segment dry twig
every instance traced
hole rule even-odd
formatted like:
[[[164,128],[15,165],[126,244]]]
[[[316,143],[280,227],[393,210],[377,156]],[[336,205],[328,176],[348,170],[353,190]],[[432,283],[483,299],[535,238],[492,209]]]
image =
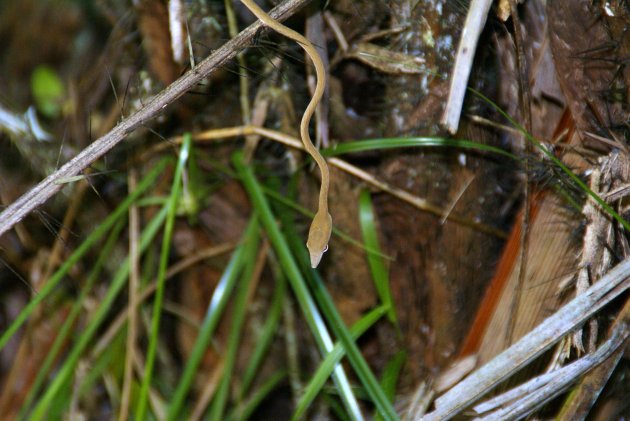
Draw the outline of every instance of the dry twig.
[[[450,89],[446,107],[441,122],[442,125],[452,134],[456,133],[459,125],[459,121],[468,81],[479,37],[484,27],[489,9],[492,3],[492,0],[473,0],[469,6],[465,24],[461,34],[460,41],[452,73]]]

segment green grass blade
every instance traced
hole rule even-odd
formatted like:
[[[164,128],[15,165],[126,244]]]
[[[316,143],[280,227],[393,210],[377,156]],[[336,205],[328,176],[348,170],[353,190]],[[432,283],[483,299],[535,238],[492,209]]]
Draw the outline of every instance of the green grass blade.
[[[333,371],[334,367],[341,361],[345,354],[345,350],[341,343],[336,343],[332,351],[328,353],[311,378],[303,393],[296,407],[292,420],[297,420],[302,419],[305,415],[307,410],[321,390]],[[354,340],[358,339],[361,335],[374,325],[381,317],[387,313],[387,308],[384,306],[379,306],[365,315],[350,328],[350,333]]]
[[[141,388],[136,409],[136,419],[141,420],[145,420],[148,403],[148,399],[149,391],[157,349],[160,321],[164,294],[166,274],[171,246],[171,240],[173,232],[176,214],[182,186],[182,175],[191,150],[192,138],[191,133],[185,133],[182,146],[180,150],[179,157],[174,176],[171,192],[167,206],[168,212],[165,225],[158,271],[157,284],[154,301],[151,328],[144,373],[142,380]]]
[[[138,188],[121,203],[81,244],[77,249],[65,262],[46,283],[29,302],[7,329],[0,338],[0,351],[4,348],[9,340],[22,325],[40,303],[57,287],[59,283],[70,270],[95,244],[104,235],[109,232],[119,218],[126,213],[130,205],[143,193],[152,186],[157,178],[164,170],[167,161],[163,160],[139,183]]]
[[[114,301],[125,284],[129,273],[129,258],[127,257],[116,273],[107,291],[93,317],[82,333],[57,374],[38,403],[34,410],[30,420],[37,421],[47,418],[47,409],[50,404],[58,393],[63,389],[63,385],[67,383],[74,373],[77,364],[83,352],[88,346],[112,307]],[[151,243],[157,234],[165,219],[167,214],[167,208],[163,208],[151,221],[142,233],[140,241],[140,251],[143,252]]]
[[[349,361],[360,380],[368,395],[373,402],[381,416],[386,420],[399,420],[398,416],[375,377],[350,334],[336,308],[321,279],[314,270],[312,273],[311,288],[315,297],[323,312],[327,317],[328,322],[335,335],[338,337],[346,349]]]
[[[320,313],[308,289],[289,248],[276,223],[274,216],[262,190],[255,177],[252,170],[244,164],[242,153],[239,151],[233,155],[233,162],[254,207],[257,211],[262,223],[301,308],[305,319],[323,356],[332,350],[333,346],[332,340]],[[336,366],[333,376],[347,411],[351,414],[354,419],[363,419],[346,375],[341,366]]]
[[[67,411],[68,404],[71,400],[73,396],[73,378],[69,376],[66,380],[65,384],[63,384],[59,392],[52,401],[47,412],[46,417],[47,420],[64,420],[64,415]],[[26,420],[30,421],[31,417]]]
[[[238,289],[236,293],[232,318],[224,360],[224,365],[223,374],[211,407],[209,418],[212,421],[220,421],[223,417],[230,389],[231,381],[234,368],[236,361],[239,344],[247,311],[247,299],[249,294],[249,290],[254,274],[258,244],[256,240],[256,247],[248,247],[245,259],[245,266]]]
[[[260,386],[251,397],[238,408],[229,414],[226,419],[228,421],[237,421],[235,420],[243,421],[247,420],[253,413],[261,402],[278,386],[281,381],[285,379],[287,375],[285,371],[281,371],[275,373]]]
[[[240,245],[235,250],[216,287],[200,330],[189,357],[178,385],[169,406],[167,420],[172,421],[181,419],[181,413],[185,398],[193,381],[200,363],[209,344],[215,329],[226,306],[231,292],[234,288],[239,275],[243,268],[248,247],[257,247],[258,239],[257,233],[258,229],[257,219],[255,217],[250,220]]]
[[[404,351],[400,351],[389,361],[383,371],[381,382],[383,389],[388,397],[388,398],[392,399],[395,397],[396,387],[402,367],[403,367],[406,361],[407,356]]]
[[[396,392],[396,388],[403,365],[404,366],[407,357],[405,351],[399,351],[387,364],[384,368],[380,384],[388,398],[391,402],[395,398]],[[379,421],[383,419],[378,413],[374,417],[374,421]]]
[[[329,394],[324,394],[323,397],[328,409],[329,409],[332,419],[339,421],[351,421],[347,414],[344,410],[344,408],[334,396]]]
[[[350,363],[354,369],[369,397],[385,420],[397,420],[398,416],[387,398],[357,346],[340,316],[317,271],[310,268],[308,255],[304,247],[300,247],[300,241],[296,235],[292,234],[288,228],[289,234],[288,236],[289,240],[298,254],[301,264],[309,282],[310,288],[322,312],[326,317],[328,324],[344,346]]]
[[[113,229],[95,263],[79,295],[75,300],[70,312],[56,336],[54,341],[42,365],[38,370],[36,378],[31,387],[22,407],[19,419],[24,419],[26,412],[37,395],[47,376],[52,365],[57,357],[83,308],[85,300],[92,287],[101,274],[102,269],[112,250],[126,221],[123,214]]]
[[[423,147],[452,147],[462,149],[469,149],[484,152],[488,152],[508,157],[515,160],[520,160],[517,156],[500,148],[472,141],[437,137],[410,137],[402,138],[398,137],[396,138],[384,138],[355,141],[341,143],[322,150],[322,155],[327,156],[336,156],[349,153],[396,148]]]
[[[379,255],[371,254],[367,254],[368,263],[377,292],[381,301],[388,309],[388,318],[392,323],[397,324],[396,312],[391,293],[388,268],[383,260]],[[359,220],[364,241],[369,248],[380,251],[380,246],[375,225],[375,218],[369,191],[363,190],[360,195],[359,202]]]
[[[115,364],[114,358],[123,355],[121,351],[125,348],[120,346],[126,338],[120,331],[113,341],[112,346],[108,352],[102,352],[95,358],[90,360],[89,370],[81,381],[77,389],[79,398],[93,392],[97,382],[104,372],[110,368]]]
[[[241,387],[239,393],[239,400],[244,399],[259,368],[273,339],[276,334],[282,312],[282,305],[284,300],[286,289],[286,280],[281,274],[276,281],[276,287],[273,294],[268,312],[267,318],[261,330],[260,336],[256,342],[256,346],[250,358],[241,380]]]
[[[263,192],[275,202],[283,204],[283,205],[296,211],[310,219],[314,218],[314,213],[303,207],[294,201],[284,196],[268,186],[261,185]],[[360,241],[358,241],[338,228],[333,227],[332,234],[337,236],[350,244],[371,254],[376,254],[387,260],[394,260],[391,256],[383,254],[376,250],[370,248]],[[228,167],[224,167],[220,162],[211,161],[214,168],[215,168],[233,179],[236,175],[233,170]]]

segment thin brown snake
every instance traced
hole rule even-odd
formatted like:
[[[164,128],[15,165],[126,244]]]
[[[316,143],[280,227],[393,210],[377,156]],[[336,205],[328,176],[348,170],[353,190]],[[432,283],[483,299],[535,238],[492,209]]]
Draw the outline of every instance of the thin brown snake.
[[[316,268],[321,260],[323,253],[327,251],[332,229],[332,218],[328,211],[329,170],[325,160],[311,141],[309,134],[309,124],[318,104],[322,98],[326,81],[326,74],[323,63],[317,51],[311,42],[299,33],[274,20],[252,0],[240,0],[244,5],[261,21],[268,27],[301,45],[314,64],[316,71],[317,81],[315,91],[303,115],[300,126],[301,139],[305,149],[313,158],[319,167],[322,177],[319,195],[319,203],[318,210],[310,226],[307,243],[312,267]]]

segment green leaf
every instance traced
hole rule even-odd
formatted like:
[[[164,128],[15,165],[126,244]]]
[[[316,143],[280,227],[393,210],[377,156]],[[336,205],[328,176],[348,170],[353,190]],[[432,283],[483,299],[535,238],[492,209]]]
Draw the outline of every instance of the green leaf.
[[[345,142],[322,150],[323,156],[336,156],[349,153],[396,148],[425,147],[450,147],[475,150],[493,153],[508,157],[515,160],[520,158],[500,148],[472,141],[438,137],[407,137],[405,138],[384,138]]]
[[[250,286],[253,280],[256,261],[256,257],[258,250],[258,241],[256,241],[256,247],[248,247],[247,253],[245,257],[245,266],[241,278],[238,289],[235,294],[233,314],[227,344],[227,348],[224,357],[224,364],[223,373],[210,410],[209,419],[219,421],[223,419],[225,407],[227,403],[233,372],[236,362],[239,345],[245,319],[248,307],[247,302]]]
[[[227,421],[237,421],[235,420],[243,421],[247,420],[253,413],[261,402],[279,385],[281,381],[285,379],[286,375],[286,371],[281,371],[273,374],[266,380],[263,383],[253,394],[250,398],[239,407],[231,412],[226,418]]]
[[[360,195],[359,204],[359,220],[364,241],[367,247],[374,250],[378,250],[379,254],[368,253],[367,256],[368,263],[377,292],[381,301],[388,310],[388,319],[396,325],[397,321],[394,305],[391,294],[388,268],[381,256],[382,255],[375,225],[375,219],[370,194],[368,190],[363,190]]]
[[[345,349],[342,344],[338,342],[330,353],[329,352],[311,378],[300,399],[291,420],[298,420],[302,418],[330,376],[334,368],[341,360],[345,355]],[[350,328],[351,336],[356,340],[379,320],[388,311],[383,305],[374,309],[364,316]]]
[[[57,118],[61,113],[62,104],[66,95],[65,86],[53,68],[45,65],[41,65],[36,67],[31,76],[31,88],[33,97],[38,110],[45,116],[49,118]]]
[[[189,157],[192,141],[192,137],[190,133],[185,133],[184,140],[179,155],[170,195],[167,204],[167,216],[165,224],[158,271],[157,286],[154,301],[151,324],[151,329],[142,384],[136,410],[136,419],[141,420],[145,420],[148,404],[148,398],[155,358],[156,357],[160,323],[166,279],[166,274],[171,246],[171,240],[174,228],[175,219],[181,192],[182,175],[187,161]]]
[[[621,224],[626,231],[630,231],[630,223],[621,216],[583,181],[545,146],[521,125],[495,103],[478,91],[471,88],[467,89],[489,104],[502,115],[520,132],[550,160],[574,182],[581,189],[600,205],[604,210]]]
[[[239,394],[239,400],[243,400],[249,389],[268,349],[271,344],[273,339],[276,334],[282,312],[282,305],[284,300],[286,288],[286,281],[281,273],[276,278],[276,286],[271,300],[271,304],[267,313],[267,318],[260,332],[260,336],[257,338],[255,348],[250,358],[247,366],[241,379],[241,388]]]
[[[399,378],[400,373],[408,355],[403,351],[399,351],[385,366],[380,383],[387,397],[392,401],[396,395],[396,388]],[[379,414],[376,414],[373,420],[378,421],[382,420]]]
[[[56,336],[53,344],[47,354],[46,358],[37,372],[36,378],[28,393],[27,397],[24,402],[19,419],[25,419],[26,412],[34,399],[39,393],[40,389],[45,382],[51,368],[71,333],[76,321],[84,308],[86,299],[93,286],[99,277],[108,257],[109,258],[121,231],[126,222],[122,214],[117,223],[114,227],[95,263],[79,295],[75,300],[71,310]]]

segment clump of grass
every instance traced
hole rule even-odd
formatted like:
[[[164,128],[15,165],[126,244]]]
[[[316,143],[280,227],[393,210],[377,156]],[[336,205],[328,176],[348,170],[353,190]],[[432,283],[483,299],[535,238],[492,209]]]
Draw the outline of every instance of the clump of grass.
[[[361,400],[370,401],[376,409],[375,417],[383,420],[398,419],[392,405],[398,377],[406,359],[403,351],[399,352],[387,365],[379,382],[361,354],[356,342],[359,337],[385,316],[396,327],[397,317],[389,286],[387,254],[380,248],[370,194],[366,191],[361,193],[359,219],[364,240],[358,244],[367,251],[366,257],[381,303],[362,317],[353,327],[347,328],[341,319],[320,275],[309,267],[307,256],[293,220],[293,212],[308,212],[258,181],[251,166],[245,163],[241,153],[234,154],[233,162],[237,176],[247,192],[254,207],[254,212],[216,287],[192,350],[176,383],[164,387],[164,379],[155,369],[161,330],[160,318],[164,308],[164,291],[174,223],[182,202],[184,188],[182,184],[192,150],[192,137],[184,137],[167,199],[143,199],[146,205],[159,205],[160,209],[141,232],[140,253],[145,253],[159,234],[163,238],[158,262],[157,286],[154,299],[142,382],[134,384],[132,401],[136,408],[136,418],[145,419],[150,416],[160,416],[160,404],[167,420],[179,419],[193,410],[187,400],[204,355],[222,318],[230,317],[232,324],[223,358],[223,367],[208,410],[210,419],[244,419],[252,415],[260,403],[287,378],[284,370],[277,371],[253,387],[279,325],[282,306],[290,286],[323,360],[310,378],[297,402],[293,419],[303,418],[331,376],[342,406],[338,407],[330,400],[331,409],[344,412],[350,419],[362,419]],[[95,263],[29,393],[21,412],[22,418],[43,419],[53,413],[61,416],[70,406],[74,394],[66,392],[76,380],[82,392],[95,385],[97,378],[111,372],[122,354],[121,346],[114,346],[90,357],[94,366],[87,377],[80,379],[75,376],[80,360],[88,354],[90,344],[104,325],[129,276],[129,258],[120,265],[99,304],[59,364],[55,378],[47,379],[62,346],[66,343],[111,250],[125,224],[125,215],[132,203],[138,203],[164,171],[170,160],[161,160],[144,178],[137,187],[84,241],[34,297],[0,337],[1,350],[41,303],[50,297],[71,269],[107,236]],[[234,367],[240,350],[257,256],[266,256],[260,236],[268,237],[281,271],[276,275],[274,292],[260,336],[241,379],[235,379]],[[372,150],[414,147],[452,147],[496,154],[518,160],[516,156],[503,150],[469,141],[436,137],[375,139],[346,143],[324,151],[329,156]],[[608,211],[609,207],[574,174],[530,135],[523,131],[527,138],[536,144],[554,164]],[[345,357],[365,394],[358,394],[347,371],[339,364]],[[163,390],[164,400],[151,399],[152,390]],[[231,315],[226,315],[225,311],[230,300],[234,303]],[[236,384],[236,399],[231,400],[230,392]],[[273,199],[277,206],[272,207],[267,199]],[[612,217],[622,218],[610,209]],[[121,334],[116,340],[123,341]]]

